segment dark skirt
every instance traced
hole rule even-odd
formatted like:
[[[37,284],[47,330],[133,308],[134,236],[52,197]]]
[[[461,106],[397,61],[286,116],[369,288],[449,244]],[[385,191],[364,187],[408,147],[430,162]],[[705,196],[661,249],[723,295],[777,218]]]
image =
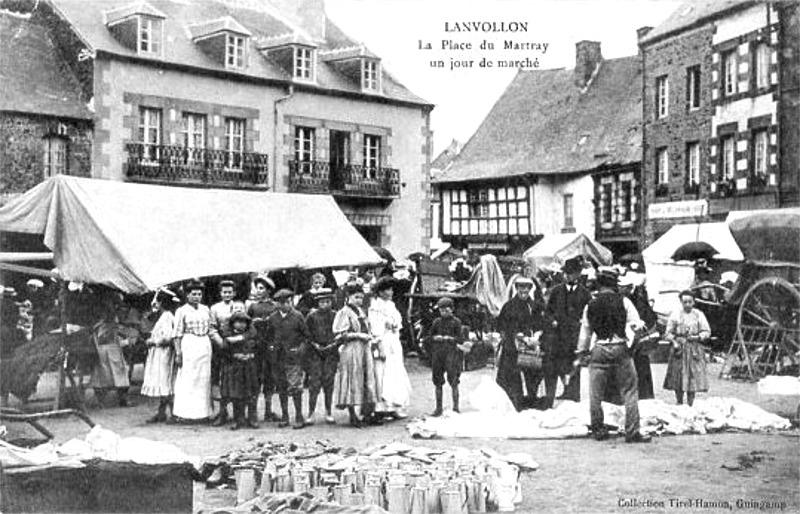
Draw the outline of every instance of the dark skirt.
[[[258,368],[256,359],[251,359],[246,361],[242,361],[232,358],[224,362],[221,368],[221,380],[220,393],[222,398],[231,400],[250,399],[257,396],[259,392],[259,379]]]

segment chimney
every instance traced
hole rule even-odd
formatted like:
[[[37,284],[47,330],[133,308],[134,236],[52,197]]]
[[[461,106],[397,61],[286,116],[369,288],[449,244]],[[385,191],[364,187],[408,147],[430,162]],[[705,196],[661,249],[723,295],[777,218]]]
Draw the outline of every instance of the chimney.
[[[601,42],[584,40],[576,43],[576,55],[575,78],[575,82],[577,86],[582,88],[586,86],[596,69],[603,59],[601,52]]]
[[[321,41],[325,39],[326,33],[326,22],[327,18],[325,8],[325,0],[266,0],[276,8],[293,23],[307,32],[311,38],[317,41]]]
[[[648,26],[644,26],[637,29],[637,40],[640,40],[646,36],[653,28],[654,27]]]

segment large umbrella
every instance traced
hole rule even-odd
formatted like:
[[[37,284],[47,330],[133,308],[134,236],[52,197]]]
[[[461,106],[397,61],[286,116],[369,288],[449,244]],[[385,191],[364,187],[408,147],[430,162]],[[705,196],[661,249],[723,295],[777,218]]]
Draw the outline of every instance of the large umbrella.
[[[707,243],[702,241],[694,241],[679,246],[672,255],[671,258],[676,261],[694,261],[702,259],[708,260],[720,253],[714,247]]]
[[[386,264],[391,264],[396,260],[389,250],[383,247],[379,246],[372,246],[373,249],[379,256],[384,262]]]

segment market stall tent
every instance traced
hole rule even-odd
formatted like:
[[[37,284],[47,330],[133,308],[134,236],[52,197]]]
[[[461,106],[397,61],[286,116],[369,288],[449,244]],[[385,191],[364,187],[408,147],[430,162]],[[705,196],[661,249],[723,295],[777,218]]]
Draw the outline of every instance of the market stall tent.
[[[581,256],[592,261],[597,265],[611,265],[613,258],[612,252],[606,247],[581,233],[566,233],[562,234],[547,235],[536,244],[524,252],[523,257],[527,263],[535,272],[539,269],[555,263],[560,266],[566,261],[574,257]]]
[[[330,196],[171,187],[82,178],[59,175],[42,183],[0,208],[0,225],[3,231],[41,234],[63,278],[73,281],[104,284],[127,293],[142,293],[170,283],[195,277],[297,267],[306,268],[377,264],[382,260],[350,223]]]
[[[731,234],[728,223],[722,222],[698,223],[674,225],[658,239],[641,253],[647,266],[651,263],[669,263],[674,262],[672,256],[678,248],[687,243],[694,242],[703,242],[708,244],[718,252],[713,258],[736,261],[741,261],[744,257],[739,247]]]

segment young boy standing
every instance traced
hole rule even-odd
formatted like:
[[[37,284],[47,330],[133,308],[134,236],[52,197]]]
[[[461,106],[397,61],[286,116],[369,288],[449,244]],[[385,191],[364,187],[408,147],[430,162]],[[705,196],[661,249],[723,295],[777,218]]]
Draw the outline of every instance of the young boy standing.
[[[432,324],[429,337],[431,353],[432,379],[435,386],[436,406],[432,416],[437,417],[442,415],[443,399],[443,386],[445,382],[445,372],[452,391],[453,412],[459,412],[459,391],[458,387],[463,363],[463,354],[457,345],[462,341],[462,323],[454,314],[454,301],[449,298],[441,298],[436,305],[440,315]]]
[[[333,299],[333,292],[329,289],[323,288],[317,290],[315,294],[317,308],[311,310],[305,319],[311,338],[310,342],[312,347],[307,356],[306,363],[308,376],[309,398],[309,415],[307,420],[308,424],[313,424],[318,397],[321,389],[324,393],[324,401],[327,423],[334,424],[334,419],[332,413],[332,402],[335,376],[337,371],[339,357],[333,331],[333,323],[336,312],[332,309]]]
[[[304,358],[307,351],[307,342],[309,338],[309,332],[303,317],[292,305],[293,292],[283,288],[273,296],[278,308],[267,320],[267,341],[277,349],[278,355],[273,364],[278,366],[279,378],[277,386],[281,405],[282,417],[278,425],[280,429],[289,426],[288,397],[292,397],[295,409],[295,421],[293,428],[300,429],[306,426],[302,413],[302,393],[305,376],[304,371]]]

